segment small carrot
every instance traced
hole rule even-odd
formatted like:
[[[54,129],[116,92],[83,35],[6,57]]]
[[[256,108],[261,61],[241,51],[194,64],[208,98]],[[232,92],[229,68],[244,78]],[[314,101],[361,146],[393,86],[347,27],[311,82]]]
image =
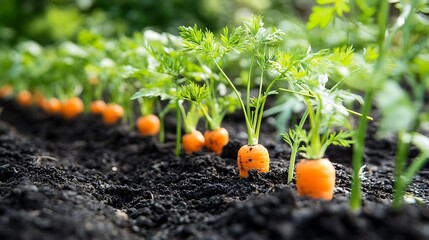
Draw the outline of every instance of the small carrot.
[[[264,173],[269,171],[269,164],[270,160],[268,151],[263,145],[259,144],[253,145],[245,145],[240,148],[238,152],[237,160],[240,178],[246,178],[249,176],[248,173],[249,170],[256,170],[260,172]]]
[[[47,99],[43,99],[45,100],[39,102],[38,104],[41,109],[47,113],[49,113],[49,101]]]
[[[97,101],[93,101],[90,105],[90,113],[94,114],[95,115],[101,115],[104,111],[105,110],[107,105],[106,104],[103,100],[95,100]]]
[[[82,113],[84,109],[84,105],[81,99],[77,97],[73,97],[63,102],[61,108],[61,112],[63,117],[70,120],[75,118],[80,114]]]
[[[119,121],[124,115],[124,111],[123,107],[119,105],[114,103],[109,103],[111,104],[107,104],[102,114],[103,120],[106,125],[111,125]]]
[[[160,120],[156,115],[152,114],[144,116],[138,118],[136,122],[137,129],[139,130],[140,134],[142,134],[144,136],[154,136],[158,134],[160,130]]]
[[[189,155],[194,153],[195,152],[201,151],[201,150],[205,145],[205,139],[203,135],[200,131],[196,130],[193,131],[182,136],[182,143],[184,151]]]
[[[44,105],[46,105],[47,100],[43,94],[39,91],[35,91],[33,95],[34,103],[38,106],[43,109]]]
[[[20,105],[24,107],[28,107],[32,105],[33,103],[33,98],[32,93],[26,90],[22,90],[24,91],[19,92],[17,96],[16,95],[16,100],[18,103]]]
[[[219,129],[205,131],[204,135],[207,149],[219,155],[221,154],[224,146],[228,144],[229,140],[229,135],[228,131],[224,128],[217,128]]]
[[[61,101],[57,98],[49,98],[51,99],[47,100],[47,107],[46,112],[53,115],[61,113],[62,107]]]
[[[297,188],[299,195],[319,199],[331,200],[333,197],[334,188],[335,184],[335,170],[333,164],[326,158],[322,158],[324,159],[310,160],[302,159],[296,166],[296,182]]]
[[[10,85],[4,85],[0,87],[0,98],[5,98],[12,95],[13,91],[13,87]]]

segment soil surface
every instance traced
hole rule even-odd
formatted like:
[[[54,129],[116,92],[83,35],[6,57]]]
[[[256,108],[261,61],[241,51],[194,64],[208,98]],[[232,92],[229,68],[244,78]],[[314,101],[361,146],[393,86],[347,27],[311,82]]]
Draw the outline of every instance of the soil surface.
[[[231,140],[221,157],[204,151],[191,156],[174,157],[174,133],[167,133],[167,143],[159,144],[156,139],[141,137],[132,129],[119,125],[107,127],[97,117],[85,115],[71,122],[45,115],[36,109],[21,109],[12,102],[0,102],[3,109],[0,119],[0,239],[429,239],[429,168],[427,164],[407,189],[410,203],[396,211],[391,208],[395,139],[374,139],[377,122],[373,122],[368,133],[363,180],[363,210],[358,214],[352,213],[348,207],[351,177],[351,149],[332,147],[326,154],[334,163],[337,173],[335,195],[332,201],[311,200],[297,196],[294,183],[288,185],[286,181],[290,150],[285,142],[276,141],[274,128],[269,124],[272,120],[266,118],[261,135],[262,142],[269,149],[271,158],[271,171],[266,174],[251,173],[249,179],[238,179],[236,152],[245,141],[244,124],[237,125],[237,119],[227,119],[225,126],[230,132]],[[412,150],[410,159],[418,152]]]

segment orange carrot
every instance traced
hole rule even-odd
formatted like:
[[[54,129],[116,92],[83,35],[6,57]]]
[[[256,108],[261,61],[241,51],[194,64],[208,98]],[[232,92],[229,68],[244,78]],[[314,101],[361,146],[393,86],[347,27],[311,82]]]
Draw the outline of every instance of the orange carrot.
[[[90,105],[90,113],[97,115],[101,115],[104,111],[106,108],[106,103],[102,100],[96,100],[98,101],[93,101]]]
[[[264,173],[269,171],[269,164],[270,160],[268,150],[264,146],[259,144],[253,145],[245,145],[240,148],[238,152],[237,160],[240,178],[244,178],[248,177],[248,170],[256,170],[260,172]]]
[[[195,152],[201,151],[201,150],[205,144],[205,140],[203,135],[200,131],[196,130],[193,131],[182,136],[182,142],[183,148],[188,155],[189,153],[189,155]]]
[[[160,130],[160,121],[158,117],[155,115],[152,114],[144,116],[138,118],[136,122],[137,129],[138,129],[140,133],[144,136],[154,136],[158,134]]]
[[[111,125],[119,121],[124,115],[124,111],[123,107],[119,105],[114,103],[109,103],[111,104],[107,104],[102,114],[103,120],[106,125]]]
[[[63,117],[70,120],[75,118],[80,114],[82,113],[84,109],[84,105],[81,99],[77,97],[73,97],[63,102],[61,108],[61,112]]]
[[[39,91],[35,91],[33,95],[34,101],[34,103],[38,106],[43,109],[44,105],[46,104],[47,100],[43,94]]]
[[[44,111],[48,113],[49,113],[49,101],[46,99],[44,99],[38,103],[39,107]]]
[[[13,87],[10,85],[4,85],[0,87],[0,98],[5,98],[11,95],[12,95],[13,91]]]
[[[16,95],[16,99],[18,103],[18,104],[24,107],[28,107],[32,105],[33,103],[33,97],[31,93],[31,92],[25,90],[20,92],[19,92],[17,96]]]
[[[46,112],[53,115],[53,114],[57,114],[61,113],[62,107],[61,101],[59,99],[55,98],[49,98],[51,99],[47,100],[47,107]]]
[[[207,149],[219,155],[221,154],[224,146],[228,144],[229,140],[229,136],[228,131],[224,128],[218,128],[218,129],[210,131],[210,130],[205,131],[204,135]]]
[[[324,159],[310,160],[302,159],[296,166],[296,182],[297,188],[299,195],[319,199],[331,200],[333,197],[334,188],[335,184],[335,170],[333,164],[326,158],[322,158]]]

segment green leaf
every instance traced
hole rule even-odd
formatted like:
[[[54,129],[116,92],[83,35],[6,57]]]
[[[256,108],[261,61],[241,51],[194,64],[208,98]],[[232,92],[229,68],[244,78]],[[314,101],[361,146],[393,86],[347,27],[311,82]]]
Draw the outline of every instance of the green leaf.
[[[200,103],[201,101],[209,96],[209,89],[208,87],[205,83],[201,86],[193,82],[189,83],[191,84],[185,85],[183,86],[178,89],[177,96],[182,99],[189,101]]]
[[[343,16],[343,14],[349,12],[350,10],[349,4],[349,0],[317,0],[317,3],[321,5],[333,4],[333,6],[338,16]]]
[[[163,100],[168,99],[173,99],[174,97],[173,92],[169,92],[165,90],[167,89],[161,88],[143,88],[139,90],[139,91],[132,95],[131,100],[135,100],[141,98],[151,98],[160,97],[162,101]]]
[[[333,145],[335,145],[345,147],[350,147],[350,143],[351,145],[353,142],[352,135],[353,137],[353,131],[342,131],[334,133],[336,132],[330,134],[328,140]]]
[[[333,7],[325,7],[315,6],[312,8],[312,12],[309,18],[309,20],[307,24],[307,29],[312,29],[318,26],[322,27],[323,28],[327,27],[329,23],[330,23],[334,16],[335,8]]]
[[[429,137],[428,137],[416,132],[412,132],[414,133],[404,133],[402,139],[404,142],[411,143],[415,146],[422,152],[429,154]]]
[[[409,95],[400,87],[398,83],[392,81],[388,81],[377,95],[375,99],[378,106],[381,112],[382,117],[379,132],[379,134],[384,135],[389,134],[394,134],[400,131],[408,131],[412,126],[415,121],[415,117],[417,116],[416,110],[411,100]]]

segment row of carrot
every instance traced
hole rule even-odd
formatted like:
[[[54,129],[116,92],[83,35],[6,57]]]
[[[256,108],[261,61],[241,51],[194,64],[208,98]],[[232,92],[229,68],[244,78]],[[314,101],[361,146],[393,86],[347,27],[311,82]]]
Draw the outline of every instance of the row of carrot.
[[[67,120],[72,120],[76,118],[84,112],[84,103],[79,97],[75,97],[61,101],[57,98],[51,98],[47,99],[39,92],[34,94],[26,90],[18,92],[15,97],[13,94],[13,87],[9,85],[0,86],[0,98],[6,99],[13,96],[16,102],[23,108],[28,108],[34,106],[38,107],[45,112],[50,115],[60,116]],[[188,154],[192,154],[199,151],[204,147],[218,155],[220,155],[224,146],[229,142],[229,134],[225,128],[219,128],[212,131],[207,130],[203,135],[200,131],[196,130],[187,133],[182,136],[182,143],[184,151]],[[111,125],[120,122],[124,115],[124,109],[121,105],[114,103],[107,103],[102,100],[97,100],[90,103],[89,110],[90,114],[101,116],[103,122],[107,125]],[[142,136],[155,136],[159,134],[160,128],[160,120],[155,114],[138,117],[136,121],[136,128]]]
[[[37,105],[48,113],[61,115],[66,119],[73,119],[83,112],[86,105],[91,113],[101,116],[105,124],[110,125],[126,118],[129,123],[133,118],[131,98],[139,102],[142,116],[134,123],[141,134],[153,136],[162,134],[163,117],[168,111],[176,110],[177,130],[177,143],[181,141],[184,152],[190,154],[199,151],[204,147],[219,156],[229,141],[229,135],[227,130],[221,126],[224,116],[238,108],[242,109],[247,129],[248,143],[239,149],[237,160],[239,176],[244,178],[249,176],[249,171],[254,170],[264,173],[269,171],[270,159],[268,150],[258,143],[266,99],[283,91],[302,101],[309,109],[302,118],[302,122],[307,121],[307,115],[313,128],[308,133],[301,127],[296,129],[296,138],[290,138],[292,145],[310,160],[301,162],[296,166],[298,192],[304,196],[328,199],[332,199],[335,180],[335,172],[331,163],[326,160],[321,160],[328,145],[332,143],[345,146],[349,145],[350,134],[334,134],[334,129],[347,125],[348,113],[342,103],[348,99],[355,99],[354,95],[340,89],[326,87],[327,73],[334,79],[344,77],[337,69],[357,66],[343,61],[344,55],[350,57],[353,51],[349,48],[342,48],[333,53],[326,51],[312,53],[306,52],[278,51],[283,34],[280,30],[264,27],[261,17],[252,17],[241,26],[230,31],[226,27],[219,40],[209,31],[203,31],[196,27],[180,27],[180,40],[172,42],[160,40],[150,41],[139,35],[132,39],[122,39],[118,44],[133,48],[127,50],[128,57],[123,58],[123,52],[100,49],[98,45],[85,45],[85,40],[81,47],[94,56],[81,57],[74,54],[63,56],[61,64],[73,57],[76,63],[71,70],[66,68],[59,70],[55,67],[59,64],[53,57],[51,65],[46,65],[46,74],[58,73],[76,77],[74,83],[63,76],[53,75],[67,80],[56,81],[36,72],[29,85],[31,93],[21,85],[16,96],[17,102],[23,106]],[[238,57],[249,58],[250,62],[241,69],[240,84],[227,74],[227,68]],[[204,118],[208,129],[203,133],[195,129],[200,119]],[[159,117],[154,114],[156,104],[162,101],[168,105],[165,109],[158,109]],[[51,86],[69,89],[47,93],[47,98],[40,93],[53,88]],[[292,179],[295,159],[291,159],[288,179]],[[122,59],[124,66],[118,65],[110,59],[114,57]],[[106,103],[99,99],[107,94],[109,99],[116,103]],[[73,89],[83,89],[78,95],[83,98],[73,97]],[[321,139],[322,122],[328,124]],[[85,39],[98,38],[86,31]],[[68,92],[58,100],[54,94]],[[79,46],[74,46],[71,50],[79,52]],[[138,47],[139,41],[144,44],[144,49]],[[251,89],[258,89],[254,97]],[[182,120],[185,133],[181,134]],[[107,53],[112,55],[108,58],[104,57]],[[180,149],[180,145],[176,145],[176,151]],[[79,64],[85,64],[84,69]]]
[[[11,69],[6,84],[19,80],[17,102],[31,102],[32,94],[23,90],[31,90],[35,99],[40,99],[36,93],[45,92],[48,100],[42,100],[40,106],[49,112],[55,109],[69,119],[81,113],[85,106],[101,115],[106,124],[113,124],[121,119],[136,126],[143,135],[158,135],[163,143],[163,119],[168,112],[176,110],[176,154],[180,152],[180,141],[186,154],[191,154],[205,147],[218,155],[229,141],[229,134],[221,125],[225,115],[239,108],[243,113],[247,131],[248,142],[238,150],[237,161],[238,173],[241,178],[247,178],[251,169],[264,174],[269,171],[270,159],[268,150],[258,142],[267,99],[278,94],[286,95],[306,107],[298,123],[282,136],[292,149],[287,181],[291,183],[296,169],[295,177],[298,194],[314,198],[332,199],[335,185],[335,170],[331,162],[323,156],[330,145],[348,147],[365,135],[364,128],[355,135],[349,115],[357,115],[361,124],[371,118],[366,110],[363,115],[350,109],[355,101],[364,104],[363,98],[344,88],[347,83],[364,91],[373,87],[372,74],[378,77],[383,75],[380,60],[384,46],[371,46],[358,52],[349,46],[313,51],[310,46],[302,47],[288,47],[282,31],[272,27],[265,27],[261,17],[253,17],[234,29],[224,28],[220,36],[215,36],[212,32],[195,27],[179,27],[180,37],[166,34],[158,34],[150,31],[127,38],[123,37],[117,41],[109,41],[87,30],[79,35],[79,44],[65,43],[57,49],[47,49],[45,55],[48,61],[39,61],[38,49],[31,45],[22,47],[22,57],[13,56],[5,65]],[[360,192],[359,174],[362,164],[354,160],[354,181]],[[134,122],[133,104],[130,99],[139,101],[141,118]],[[207,131],[201,133],[196,127],[201,117],[205,120]],[[24,77],[30,69],[31,82],[25,83],[19,77]],[[363,152],[363,143],[353,145],[357,151]],[[304,158],[295,166],[295,158],[299,153]],[[110,99],[108,105],[99,99]],[[384,31],[380,30],[380,39],[384,38]],[[42,65],[41,70],[34,70],[38,64]],[[69,100],[56,100],[54,96]],[[161,109],[161,101],[166,108]],[[80,96],[83,101],[73,96]],[[183,125],[185,133],[181,133]]]

